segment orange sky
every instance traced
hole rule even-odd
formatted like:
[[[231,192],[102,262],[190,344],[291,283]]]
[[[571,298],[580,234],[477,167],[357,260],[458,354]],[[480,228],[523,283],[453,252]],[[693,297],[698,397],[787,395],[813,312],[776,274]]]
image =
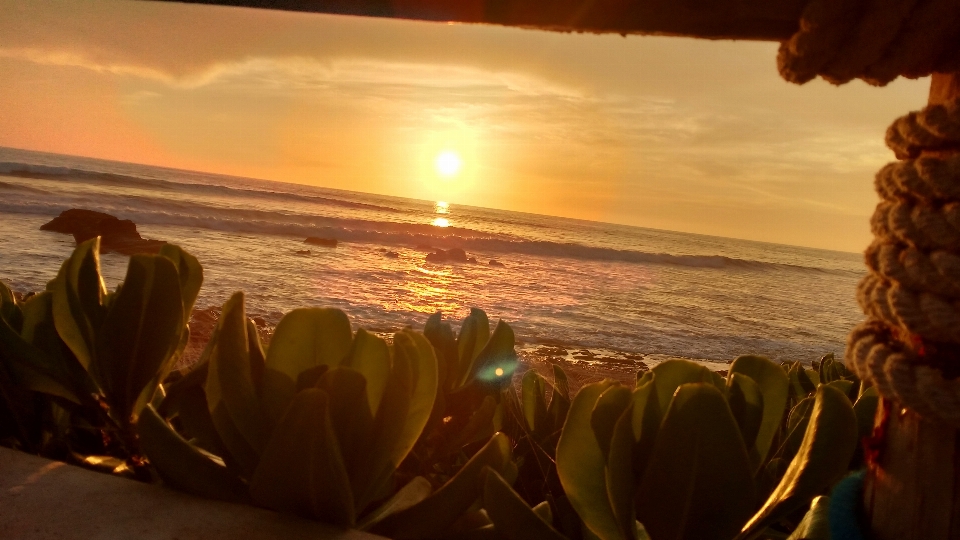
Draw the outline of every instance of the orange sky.
[[[799,88],[780,80],[775,67],[776,44],[569,34],[469,25],[453,25],[148,2],[51,2],[0,0],[0,145],[467,204],[858,252],[869,242],[868,217],[875,204],[872,176],[892,155],[883,145],[883,130],[896,117],[924,105],[929,82],[900,80],[881,90],[856,82],[838,89],[818,80]],[[445,180],[433,167],[437,154],[455,151],[464,163],[458,175]]]

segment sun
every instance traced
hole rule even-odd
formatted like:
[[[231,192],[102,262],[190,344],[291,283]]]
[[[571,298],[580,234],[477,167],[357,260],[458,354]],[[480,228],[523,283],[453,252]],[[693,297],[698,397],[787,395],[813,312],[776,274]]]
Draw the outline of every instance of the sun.
[[[436,171],[442,176],[447,177],[453,177],[459,172],[462,166],[462,160],[459,155],[459,154],[453,151],[444,151],[437,155],[435,162]]]

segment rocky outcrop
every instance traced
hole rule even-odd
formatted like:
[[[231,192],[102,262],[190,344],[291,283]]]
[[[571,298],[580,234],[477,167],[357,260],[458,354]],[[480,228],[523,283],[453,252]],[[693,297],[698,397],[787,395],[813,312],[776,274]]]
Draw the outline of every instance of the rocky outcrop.
[[[305,244],[315,245],[323,247],[329,247],[333,248],[337,247],[338,240],[334,239],[317,237],[307,237],[304,241]]]
[[[437,249],[432,253],[426,254],[426,262],[439,263],[459,263],[476,262],[476,258],[468,258],[464,250],[460,248],[452,248],[448,250]]]
[[[166,242],[158,240],[145,239],[140,236],[135,223],[130,220],[122,220],[109,214],[85,209],[71,209],[63,212],[57,217],[41,226],[41,230],[63,233],[72,235],[78,244],[97,236],[101,237],[101,253],[114,252],[129,255],[140,253],[157,253]]]
[[[506,266],[502,263],[494,259],[491,259],[488,264],[492,267],[503,267]]]

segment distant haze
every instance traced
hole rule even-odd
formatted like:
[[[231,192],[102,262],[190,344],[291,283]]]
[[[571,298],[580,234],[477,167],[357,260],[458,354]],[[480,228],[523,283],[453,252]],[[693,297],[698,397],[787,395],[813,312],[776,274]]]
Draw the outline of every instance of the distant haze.
[[[868,217],[877,201],[871,185],[874,173],[893,156],[883,145],[884,129],[894,118],[924,105],[930,81],[897,81],[882,90],[857,82],[838,88],[818,80],[798,88],[776,74],[776,43],[700,41],[672,38],[554,33],[487,26],[454,25],[149,2],[54,2],[0,0],[0,146],[101,158],[689,232],[850,251],[861,251],[869,241]],[[440,174],[435,164],[445,151],[459,159],[456,174]]]

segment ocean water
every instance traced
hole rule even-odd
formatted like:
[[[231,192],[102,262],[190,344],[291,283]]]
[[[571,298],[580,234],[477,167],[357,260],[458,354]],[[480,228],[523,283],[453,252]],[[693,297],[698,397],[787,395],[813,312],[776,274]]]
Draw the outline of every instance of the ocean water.
[[[200,259],[206,275],[198,307],[220,306],[236,289],[246,292],[248,312],[275,324],[285,311],[302,306],[332,306],[344,309],[356,326],[386,332],[409,325],[420,329],[428,316],[438,310],[458,321],[474,306],[510,323],[523,343],[635,353],[634,358],[675,356],[724,362],[740,354],[763,354],[777,360],[811,361],[826,353],[842,353],[846,332],[863,318],[854,298],[856,283],[866,273],[861,254],[853,254],[376,195],[124,163],[0,148],[0,279],[20,292],[42,289],[74,247],[72,236],[38,230],[39,226],[69,208],[93,209],[135,221],[142,236],[179,244]],[[426,246],[465,249],[477,264],[436,264],[425,262]],[[106,253],[101,260],[108,286],[113,286],[125,273],[127,257]],[[305,236],[334,237],[340,242],[335,249],[304,245]],[[504,267],[489,266],[491,258]],[[310,256],[295,254],[309,248]]]

